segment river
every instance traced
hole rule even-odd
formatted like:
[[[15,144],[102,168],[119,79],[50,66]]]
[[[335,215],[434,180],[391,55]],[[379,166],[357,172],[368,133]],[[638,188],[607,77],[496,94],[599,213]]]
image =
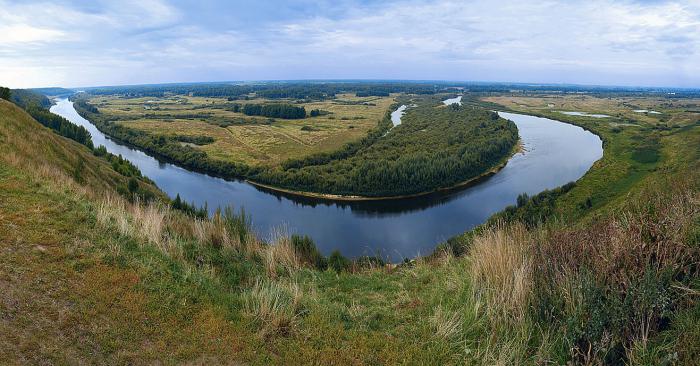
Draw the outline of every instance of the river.
[[[179,193],[184,200],[202,206],[206,201],[211,211],[220,206],[244,207],[247,214],[251,214],[254,227],[262,238],[269,238],[272,232],[282,230],[311,236],[321,251],[327,255],[337,248],[346,256],[353,258],[363,255],[380,255],[393,261],[431,253],[436,245],[485,221],[489,216],[516,202],[517,196],[522,193],[535,194],[579,179],[603,153],[602,142],[597,136],[579,127],[545,118],[510,113],[498,112],[502,117],[512,120],[518,127],[524,151],[514,155],[502,170],[476,185],[453,192],[445,192],[409,199],[379,201],[335,202],[270,192],[241,181],[230,181],[190,171],[169,163],[162,162],[138,150],[119,144],[103,134],[91,123],[78,115],[68,99],[58,99],[50,111],[90,130],[95,146],[104,145],[110,152],[121,155],[135,164],[165,192],[172,197]]]

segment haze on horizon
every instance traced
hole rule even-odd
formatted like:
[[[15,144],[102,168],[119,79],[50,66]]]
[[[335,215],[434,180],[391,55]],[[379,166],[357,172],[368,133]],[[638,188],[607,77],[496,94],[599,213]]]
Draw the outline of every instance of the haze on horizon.
[[[609,0],[524,2],[516,0],[493,1],[407,0],[194,1],[135,0],[113,1],[0,1],[0,84],[12,87],[85,86],[229,80],[366,79],[455,80],[686,87],[700,87],[700,1],[615,1]]]

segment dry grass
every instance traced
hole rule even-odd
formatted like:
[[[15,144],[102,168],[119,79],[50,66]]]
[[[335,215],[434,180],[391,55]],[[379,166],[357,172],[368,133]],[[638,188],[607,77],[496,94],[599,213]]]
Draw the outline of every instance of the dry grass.
[[[289,236],[283,228],[278,228],[273,233],[272,243],[262,255],[267,273],[271,278],[275,278],[282,273],[290,274],[302,267],[303,263],[295,251]]]
[[[261,331],[263,335],[268,336],[274,334],[289,334],[297,322],[300,314],[303,309],[301,305],[302,293],[297,283],[293,282],[276,282],[260,279],[258,279],[252,287],[244,295],[244,309],[246,314],[262,324]]]
[[[437,337],[449,340],[459,335],[462,331],[462,318],[459,312],[447,310],[441,306],[436,307],[430,321],[435,331]]]
[[[658,333],[668,311],[689,305],[687,288],[676,284],[695,277],[700,259],[700,248],[689,244],[689,235],[700,218],[700,195],[690,186],[675,181],[674,188],[661,193],[656,190],[646,193],[612,217],[601,219],[583,228],[534,229],[528,232],[520,223],[510,226],[496,225],[474,239],[468,257],[475,302],[483,301],[492,332],[481,359],[492,364],[513,364],[526,358],[534,324],[545,324],[572,344],[571,357],[579,363],[597,364],[616,347],[623,346],[630,358],[645,355],[648,340]],[[543,332],[538,343],[545,353],[551,346],[551,335]],[[451,323],[443,318],[444,330],[449,331]]]
[[[245,163],[251,165],[276,165],[289,158],[299,158],[314,153],[335,151],[348,142],[360,139],[381,120],[393,101],[393,97],[377,97],[359,98],[352,96],[342,96],[345,101],[367,101],[377,105],[343,104],[332,100],[299,104],[308,110],[319,109],[332,112],[328,115],[296,120],[277,119],[271,125],[263,124],[234,125],[225,128],[209,123],[207,119],[228,120],[264,121],[268,118],[246,116],[222,108],[232,103],[223,98],[210,98],[179,96],[160,98],[122,98],[115,96],[100,96],[91,98],[90,102],[98,107],[103,114],[127,119],[118,123],[128,127],[160,135],[173,135],[210,136],[216,140],[212,144],[196,147],[215,159]],[[256,99],[248,101],[236,101],[236,103],[279,103],[285,101]],[[201,118],[172,118],[182,114],[201,115]],[[301,130],[302,126],[314,126],[312,131]],[[159,109],[145,109],[147,105],[157,105]]]
[[[531,248],[532,244],[528,233],[524,226],[520,225],[509,227],[499,225],[488,230],[483,234],[475,238],[470,252],[471,270],[470,274],[476,298],[481,296],[489,305],[486,311],[493,315],[493,319],[511,319],[519,322],[524,318],[531,300],[531,292],[533,285],[533,262],[531,254]]]

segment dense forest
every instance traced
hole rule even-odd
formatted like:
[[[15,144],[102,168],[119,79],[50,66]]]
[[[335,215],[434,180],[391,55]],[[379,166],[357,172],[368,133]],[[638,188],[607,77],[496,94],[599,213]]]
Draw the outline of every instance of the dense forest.
[[[274,99],[321,100],[334,98],[337,94],[346,93],[355,93],[360,96],[385,96],[392,93],[433,94],[444,88],[445,85],[425,82],[328,82],[322,83],[300,82],[270,82],[261,84],[239,83],[168,84],[87,88],[86,92],[93,95],[109,95],[116,94],[131,97],[142,97],[146,96],[161,97],[166,95],[181,94],[205,97],[226,97],[231,100],[244,99],[251,95],[261,98]]]
[[[25,89],[13,89],[9,100],[11,101],[20,107],[26,110],[29,106],[33,105],[48,109],[52,104],[50,100],[45,96],[41,94]]]
[[[263,171],[254,178],[257,182],[299,191],[348,195],[381,196],[405,195],[429,191],[442,187],[449,187],[480,175],[502,161],[512,150],[518,139],[518,133],[515,124],[499,117],[496,113],[472,107],[443,107],[437,98],[427,98],[419,101],[417,106],[409,109],[402,119],[402,124],[392,130],[385,136],[371,136],[336,153],[317,155],[285,164],[281,169]]]
[[[306,111],[304,107],[295,106],[288,104],[245,104],[240,109],[242,113],[251,116],[261,116],[273,118],[292,119],[302,119],[306,117]]]

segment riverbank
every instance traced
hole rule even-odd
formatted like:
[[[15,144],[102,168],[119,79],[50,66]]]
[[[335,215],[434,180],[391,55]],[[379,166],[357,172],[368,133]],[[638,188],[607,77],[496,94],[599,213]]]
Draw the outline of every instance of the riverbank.
[[[294,196],[319,199],[331,201],[350,201],[354,202],[365,201],[385,201],[407,199],[428,196],[432,194],[448,192],[467,188],[475,185],[494,175],[504,168],[515,154],[520,153],[525,151],[522,141],[519,138],[509,154],[504,157],[503,161],[492,168],[477,176],[447,187],[442,187],[427,191],[407,195],[387,196],[381,196],[375,197],[371,196],[351,195],[341,195],[299,191],[291,190],[260,183],[246,179],[245,182],[254,186],[270,191]]]

